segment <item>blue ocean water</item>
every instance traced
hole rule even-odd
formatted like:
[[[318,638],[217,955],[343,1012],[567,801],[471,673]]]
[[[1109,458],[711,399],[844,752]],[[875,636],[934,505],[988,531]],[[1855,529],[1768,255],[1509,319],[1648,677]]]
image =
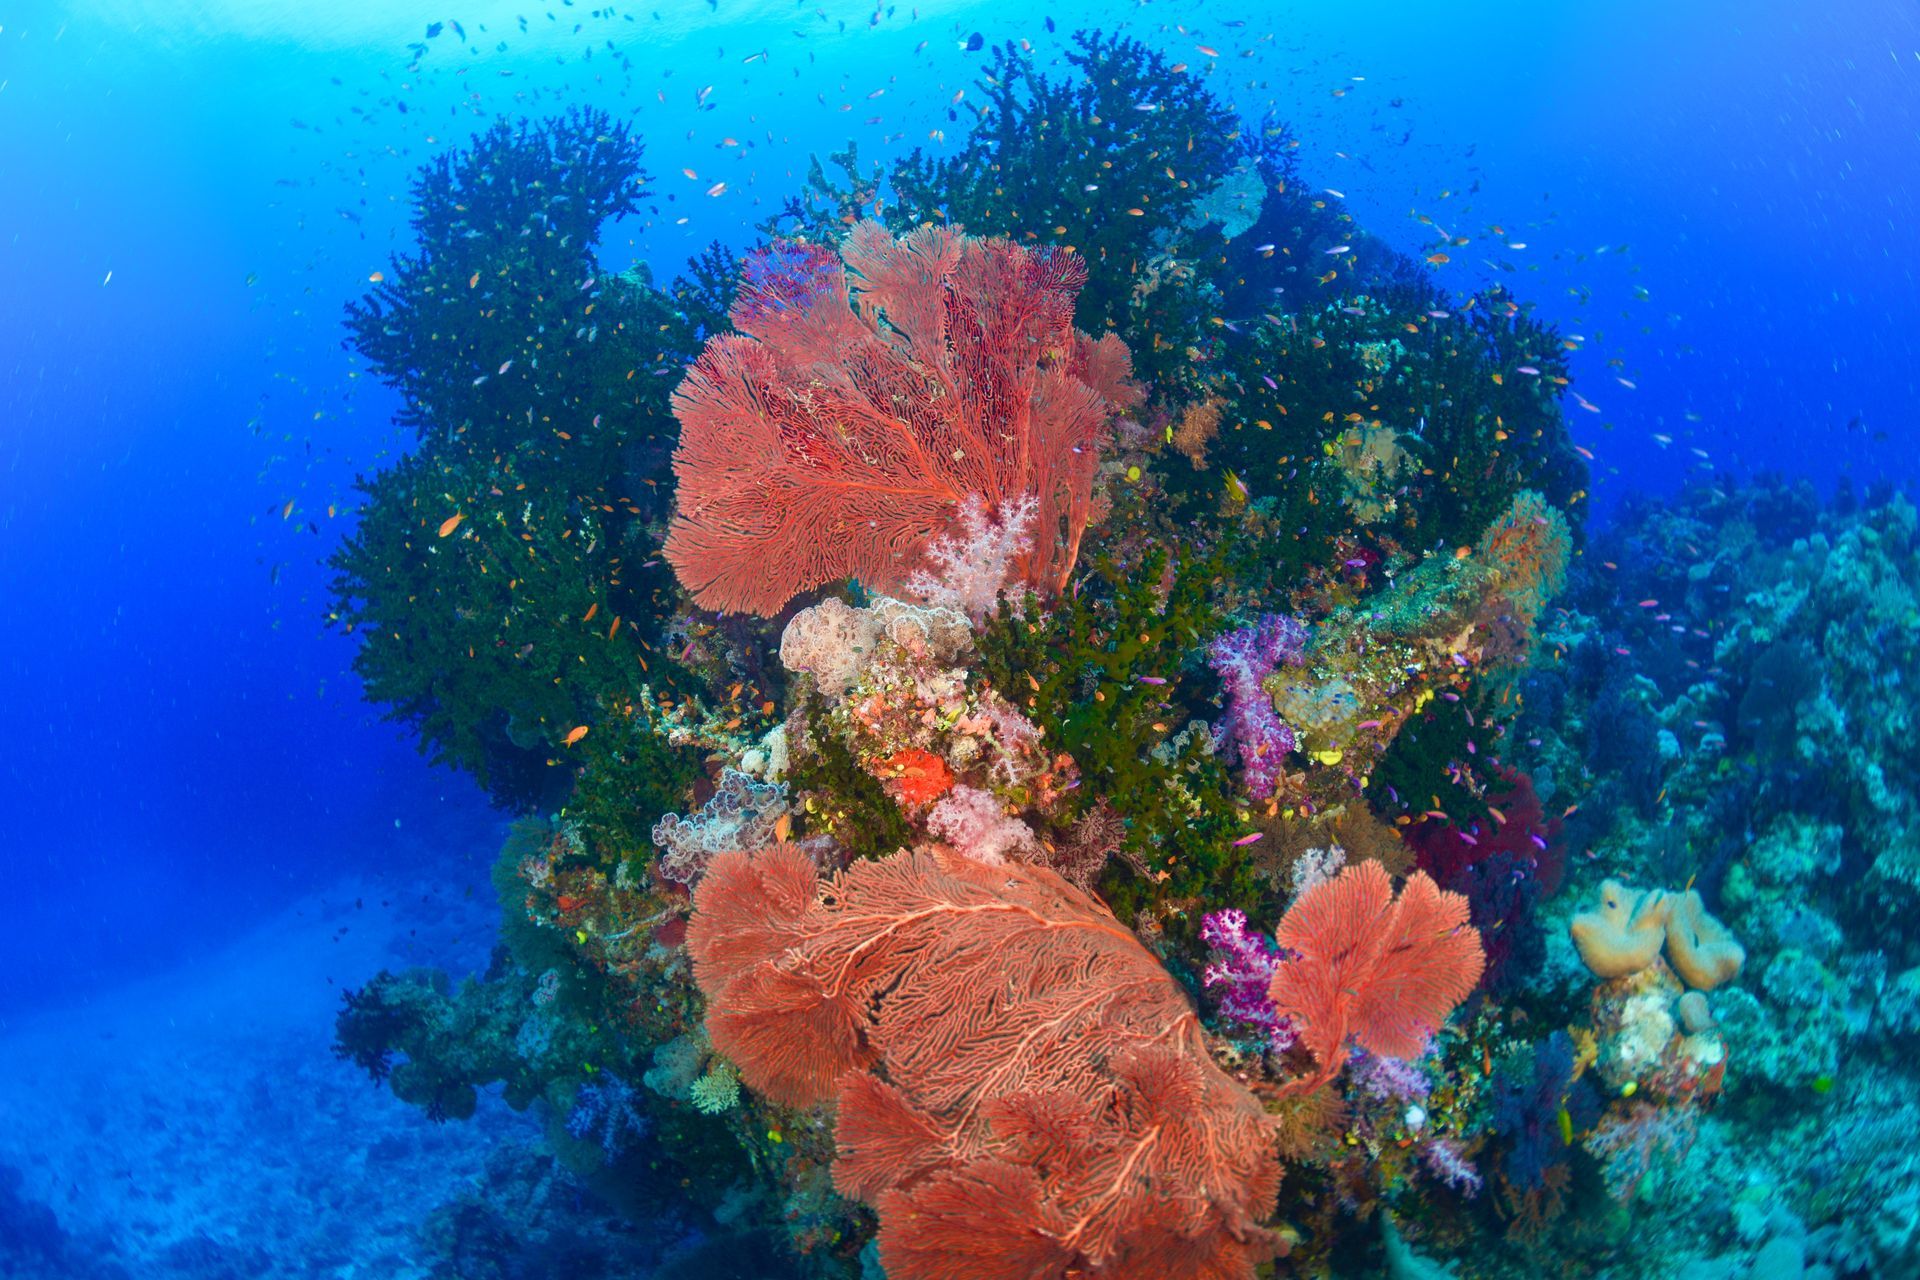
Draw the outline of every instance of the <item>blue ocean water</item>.
[[[1689,482],[1735,487],[1778,472],[1819,494],[1912,491],[1920,313],[1920,18],[1909,3],[1486,4],[852,4],[677,0],[637,7],[100,0],[0,7],[0,595],[7,627],[0,695],[6,884],[0,924],[0,1271],[27,1276],[644,1274],[663,1254],[630,1247],[612,1209],[545,1202],[523,1221],[600,1242],[570,1263],[477,1261],[448,1251],[450,1206],[521,1194],[542,1149],[539,1123],[491,1100],[471,1125],[433,1126],[328,1052],[339,993],[383,968],[485,969],[497,924],[490,870],[510,819],[466,774],[424,760],[409,730],[365,701],[351,665],[358,639],[327,627],[329,557],[353,527],[354,476],[384,468],[415,443],[393,420],[400,401],[346,344],[342,309],[413,245],[407,188],[418,167],[488,126],[597,105],[644,140],[650,194],[603,235],[598,258],[609,276],[642,261],[665,279],[714,239],[742,251],[819,156],[856,141],[864,164],[959,144],[985,59],[968,38],[1030,43],[1036,67],[1056,69],[1072,30],[1118,31],[1189,65],[1245,120],[1283,119],[1297,136],[1300,179],[1394,249],[1421,259],[1445,233],[1468,239],[1432,270],[1446,290],[1504,285],[1577,343],[1565,419],[1592,466],[1589,544],[1658,542],[1635,495],[1673,501]],[[1635,606],[1588,586],[1580,605],[1600,630],[1640,625],[1597,612]],[[1848,1274],[1915,1274],[1915,1251],[1886,1248]],[[1917,963],[1906,929],[1874,943],[1892,976]],[[1875,624],[1913,629],[1910,603]]]

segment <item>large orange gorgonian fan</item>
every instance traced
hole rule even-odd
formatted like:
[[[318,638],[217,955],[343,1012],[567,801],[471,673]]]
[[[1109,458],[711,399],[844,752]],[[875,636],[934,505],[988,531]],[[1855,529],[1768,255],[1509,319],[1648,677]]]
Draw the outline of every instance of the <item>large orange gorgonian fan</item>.
[[[1030,494],[1037,503],[1031,546],[1019,567],[1025,583],[1050,593],[1065,585],[1090,514],[1093,480],[1110,418],[1140,402],[1125,344],[1111,334],[1096,341],[1072,327],[1074,300],[1087,275],[1084,263],[1069,253],[926,227],[897,240],[869,220],[854,226],[839,256],[819,246],[781,245],[750,257],[731,316],[736,332],[712,338],[673,397],[682,435],[674,458],[678,504],[664,552],[684,585],[704,608],[774,614],[796,593],[851,575],[881,591],[897,591],[934,538],[953,530],[962,503],[976,495],[996,514]]]
[[[1280,1180],[1271,1124],[1254,1097],[1220,1071],[1205,1051],[1200,1024],[1182,990],[1137,939],[1094,899],[1043,867],[983,864],[936,848],[857,863],[825,882],[803,852],[788,845],[716,857],[699,886],[687,939],[713,1042],[754,1089],[796,1107],[837,1099],[835,1185],[878,1209],[880,1259],[892,1280],[1026,1280],[1052,1276],[1218,1280],[1253,1276],[1256,1264],[1281,1251],[1281,1240],[1259,1224],[1273,1209]]]
[[[1319,1064],[1319,1073],[1297,1084],[1312,1089],[1334,1076],[1343,1064],[1348,1036],[1371,1053],[1398,1058],[1417,1058],[1453,1008],[1474,989],[1485,963],[1478,932],[1468,924],[1469,902],[1463,895],[1442,891],[1423,871],[1412,874],[1396,900],[1390,877],[1379,863],[1365,860],[1310,888],[1289,907],[1275,935],[1284,952],[1274,971],[1268,995]]]

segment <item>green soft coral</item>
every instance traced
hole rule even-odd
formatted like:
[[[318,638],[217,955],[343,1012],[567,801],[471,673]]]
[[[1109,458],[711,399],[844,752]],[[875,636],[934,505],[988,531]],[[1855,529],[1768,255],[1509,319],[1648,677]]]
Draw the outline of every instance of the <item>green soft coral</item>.
[[[1191,719],[1210,707],[1189,688],[1211,684],[1189,661],[1220,625],[1209,591],[1220,564],[1218,555],[1175,561],[1165,549],[1155,549],[1134,566],[1102,558],[1081,588],[1044,615],[1031,597],[1021,617],[1007,605],[979,636],[980,674],[1044,729],[1046,743],[1073,756],[1084,784],[1082,807],[1103,796],[1126,821],[1125,861],[1137,868],[1145,897],[1156,901],[1210,892],[1229,902],[1238,889],[1250,889],[1246,858],[1231,843],[1245,828],[1227,768],[1213,752],[1210,733],[1186,731]]]

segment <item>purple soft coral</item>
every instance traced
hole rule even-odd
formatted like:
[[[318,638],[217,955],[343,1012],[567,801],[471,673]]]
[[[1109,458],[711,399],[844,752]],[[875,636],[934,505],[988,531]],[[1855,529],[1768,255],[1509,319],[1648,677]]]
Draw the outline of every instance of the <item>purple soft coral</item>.
[[[1392,1102],[1423,1102],[1430,1094],[1432,1085],[1424,1070],[1418,1063],[1357,1050],[1350,1064],[1350,1079],[1366,1096]]]
[[[1281,954],[1277,945],[1263,935],[1248,930],[1246,913],[1233,908],[1206,914],[1202,922],[1201,939],[1214,948],[1219,958],[1204,969],[1203,983],[1207,988],[1223,987],[1218,995],[1219,1011],[1224,1018],[1264,1032],[1275,1051],[1284,1051],[1295,1042],[1291,1025],[1277,1013],[1268,994],[1275,966]]]
[[[1469,1197],[1477,1195],[1482,1186],[1482,1178],[1454,1139],[1436,1137],[1429,1140],[1422,1146],[1421,1153],[1425,1164],[1441,1181]]]
[[[1285,615],[1265,614],[1253,625],[1216,637],[1208,647],[1209,663],[1222,680],[1228,708],[1214,736],[1230,757],[1242,762],[1247,789],[1256,800],[1269,798],[1275,793],[1284,757],[1297,745],[1293,732],[1274,711],[1272,701],[1260,684],[1280,663],[1299,664],[1307,635],[1303,625]]]

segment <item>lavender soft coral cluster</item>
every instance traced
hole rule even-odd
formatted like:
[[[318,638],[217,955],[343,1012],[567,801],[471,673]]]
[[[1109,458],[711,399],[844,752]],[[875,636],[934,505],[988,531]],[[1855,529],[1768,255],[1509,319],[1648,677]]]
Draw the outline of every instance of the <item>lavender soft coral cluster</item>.
[[[1276,1052],[1286,1050],[1294,1041],[1291,1025],[1277,1013],[1269,995],[1274,968],[1281,954],[1278,945],[1259,933],[1249,930],[1246,914],[1235,908],[1209,913],[1202,919],[1201,938],[1216,951],[1216,960],[1205,968],[1202,981],[1207,988],[1219,988],[1217,999],[1222,1017],[1263,1032]]]
[[[1294,733],[1277,715],[1261,683],[1280,663],[1299,664],[1306,639],[1305,627],[1291,617],[1266,613],[1252,625],[1216,637],[1208,647],[1208,661],[1223,683],[1228,708],[1214,736],[1227,756],[1242,763],[1247,791],[1258,800],[1274,795],[1285,756],[1297,746]]]
[[[649,1126],[632,1087],[610,1072],[602,1072],[596,1079],[580,1086],[574,1105],[565,1122],[568,1133],[577,1140],[598,1142],[608,1163],[616,1160],[627,1147],[647,1134]]]

